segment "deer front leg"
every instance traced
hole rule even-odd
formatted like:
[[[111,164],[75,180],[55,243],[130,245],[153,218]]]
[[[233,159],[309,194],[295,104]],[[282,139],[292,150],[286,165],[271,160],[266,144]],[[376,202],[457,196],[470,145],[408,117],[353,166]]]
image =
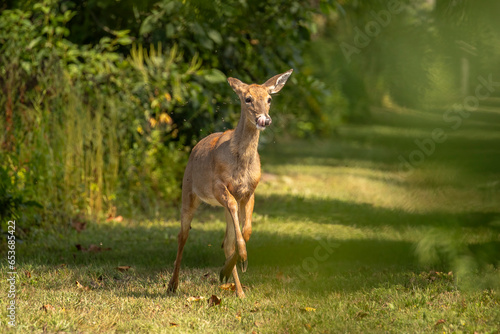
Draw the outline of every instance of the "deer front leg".
[[[226,258],[229,259],[228,269],[229,271],[224,272],[224,268],[221,272],[221,282],[225,278],[227,279],[231,273],[231,270],[235,283],[236,293],[239,298],[244,298],[245,296],[239,279],[237,270],[235,265],[237,261],[237,256],[235,250],[235,238],[234,227],[231,215],[227,209],[225,210],[226,222],[226,230],[225,237],[223,242],[223,246]]]
[[[252,194],[248,201],[249,202],[243,203],[240,205],[240,221],[243,222],[242,227],[242,234],[245,241],[246,242],[248,242],[252,232],[252,215],[254,207],[254,194]]]
[[[247,256],[246,245],[241,232],[239,224],[238,211],[238,204],[236,200],[232,195],[224,184],[220,183],[216,186],[215,193],[215,197],[226,209],[229,213],[233,226],[235,240],[233,244],[236,248],[231,255],[227,258],[223,268],[222,268],[220,276],[221,281],[225,278],[229,278],[232,270],[238,260],[241,261],[242,271],[246,271],[247,265]],[[226,240],[228,234],[231,232],[227,228],[226,233]],[[224,241],[224,248],[229,247]]]

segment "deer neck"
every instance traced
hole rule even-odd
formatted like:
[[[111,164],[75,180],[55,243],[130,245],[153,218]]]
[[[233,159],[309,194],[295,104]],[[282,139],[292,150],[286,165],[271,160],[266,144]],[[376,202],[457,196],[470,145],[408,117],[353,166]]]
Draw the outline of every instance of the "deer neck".
[[[254,159],[257,154],[257,150],[260,132],[255,125],[251,123],[246,115],[247,112],[242,107],[240,119],[236,128],[234,131],[232,139],[230,144],[231,152],[237,157],[238,161],[241,165],[246,166]]]

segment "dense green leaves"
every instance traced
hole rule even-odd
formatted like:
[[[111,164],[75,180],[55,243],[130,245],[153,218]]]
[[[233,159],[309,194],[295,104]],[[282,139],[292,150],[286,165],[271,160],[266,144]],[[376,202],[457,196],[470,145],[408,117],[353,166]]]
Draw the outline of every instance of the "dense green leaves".
[[[317,102],[323,92],[314,79],[301,74],[302,50],[313,28],[312,9],[308,1],[235,1],[210,3],[205,1],[172,1],[146,2],[140,6],[133,4],[128,8],[119,8],[107,1],[59,2],[55,0],[18,1],[16,6],[2,12],[0,19],[0,106],[6,117],[1,117],[3,149],[0,153],[2,161],[13,161],[8,165],[2,165],[15,181],[22,172],[25,181],[13,184],[23,195],[42,204],[45,217],[63,218],[78,213],[100,215],[117,206],[120,210],[158,214],[163,206],[176,202],[180,196],[180,183],[190,147],[203,135],[232,126],[239,110],[238,104],[233,104],[234,94],[226,83],[226,76],[236,76],[246,81],[263,81],[272,75],[291,68],[297,69],[293,80],[304,80],[304,87],[290,85],[288,104],[295,102],[304,107],[297,118],[308,118],[307,124],[296,119],[291,108],[282,120],[282,127],[295,124],[289,131],[302,133],[316,131],[315,120],[323,117]],[[306,106],[315,106],[311,114]]]

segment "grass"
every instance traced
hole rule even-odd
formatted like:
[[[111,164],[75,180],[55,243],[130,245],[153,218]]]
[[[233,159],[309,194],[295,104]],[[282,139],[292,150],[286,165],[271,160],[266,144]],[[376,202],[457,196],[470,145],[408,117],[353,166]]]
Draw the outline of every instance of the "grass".
[[[69,226],[32,232],[30,237],[17,245],[17,332],[162,332],[329,333],[333,332],[366,333],[388,332],[399,333],[498,333],[500,329],[500,272],[497,266],[500,241],[500,145],[498,109],[480,110],[455,131],[413,172],[401,172],[398,167],[399,155],[407,156],[417,148],[413,140],[426,138],[433,128],[440,126],[439,112],[418,114],[401,111],[376,110],[372,124],[341,127],[338,138],[321,141],[286,141],[267,144],[261,151],[265,175],[258,189],[252,238],[248,244],[249,270],[240,276],[248,298],[239,301],[232,292],[221,289],[217,277],[224,260],[220,245],[224,232],[223,214],[220,209],[205,206],[198,212],[185,250],[179,290],[175,295],[167,295],[166,290],[176,252],[177,212],[173,211],[161,221],[136,220],[129,216],[122,222],[91,222],[81,234]],[[7,291],[7,267],[4,260],[1,264],[1,292]],[[213,295],[221,297],[220,305],[210,306],[206,300]],[[87,249],[93,243],[95,252],[77,251],[77,243]],[[0,320],[2,331],[7,331],[7,319],[3,315]],[[6,310],[8,299],[0,298],[0,309]],[[205,297],[198,301],[188,301],[191,296]],[[119,271],[118,266],[131,266],[128,270]]]

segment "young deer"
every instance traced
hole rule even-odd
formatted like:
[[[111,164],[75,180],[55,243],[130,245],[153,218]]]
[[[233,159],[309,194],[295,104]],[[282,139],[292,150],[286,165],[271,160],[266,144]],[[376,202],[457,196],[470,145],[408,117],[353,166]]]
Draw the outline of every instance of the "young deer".
[[[241,106],[241,115],[236,129],[210,135],[201,140],[193,149],[184,173],[182,192],[181,227],[178,237],[178,248],[174,271],[167,290],[174,293],[178,286],[179,273],[184,245],[187,240],[195,210],[202,201],[212,205],[225,207],[226,229],[223,245],[226,261],[220,273],[220,280],[228,279],[232,273],[235,283],[237,296],[242,298],[245,296],[240,282],[235,264],[240,261],[242,273],[246,271],[248,262],[247,258],[246,243],[249,239],[251,234],[251,220],[254,204],[254,192],[259,182],[261,175],[260,159],[257,150],[260,131],[265,129],[271,122],[269,111],[271,103],[271,95],[281,90],[292,73],[293,68],[286,72],[273,77],[261,85],[255,84],[248,85],[235,78],[228,78],[228,83],[240,98]]]

